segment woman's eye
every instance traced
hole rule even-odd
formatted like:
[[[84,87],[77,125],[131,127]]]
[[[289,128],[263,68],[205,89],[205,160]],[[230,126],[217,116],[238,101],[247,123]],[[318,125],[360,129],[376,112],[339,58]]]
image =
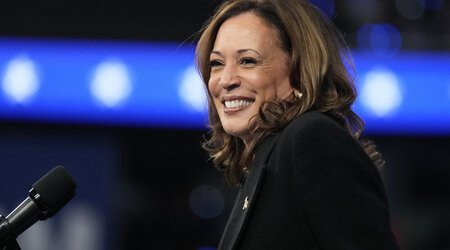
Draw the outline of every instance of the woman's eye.
[[[245,65],[250,64],[256,64],[257,61],[255,59],[251,58],[244,58],[240,60],[240,63]]]
[[[223,65],[220,61],[216,60],[212,60],[210,63],[210,67],[214,67]]]

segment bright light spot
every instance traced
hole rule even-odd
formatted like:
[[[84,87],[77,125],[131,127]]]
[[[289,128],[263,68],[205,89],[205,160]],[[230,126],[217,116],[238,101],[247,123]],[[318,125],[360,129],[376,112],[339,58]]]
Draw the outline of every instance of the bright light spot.
[[[194,66],[190,66],[190,67],[186,69],[182,77],[181,85],[179,87],[178,94],[181,99],[192,108],[199,112],[203,112],[206,107],[206,101],[207,99],[204,84]]]
[[[7,66],[5,74],[3,79],[2,86],[3,91],[15,102],[20,103],[24,103],[38,91],[39,87],[39,83],[34,62],[25,56],[18,56],[10,61]]]
[[[203,185],[196,188],[191,192],[189,200],[192,211],[199,217],[205,219],[210,219],[215,217],[219,215],[223,211],[224,207],[224,198],[222,193],[216,188],[212,186],[208,185]]]
[[[398,12],[404,17],[410,19],[416,20],[422,17],[424,13],[425,0],[395,0],[395,5],[397,9]]]
[[[361,94],[361,100],[362,104],[372,111],[376,115],[379,117],[383,117],[391,112],[396,108],[399,107],[402,101],[402,95],[399,84],[399,81],[396,75],[389,71],[380,69],[378,70],[373,70],[367,73],[364,78]]]
[[[132,91],[132,87],[127,67],[125,64],[117,60],[107,60],[98,65],[95,71],[94,76],[91,83],[90,90],[92,95],[98,99],[101,103],[110,108],[118,105],[124,101],[125,99],[129,97]]]

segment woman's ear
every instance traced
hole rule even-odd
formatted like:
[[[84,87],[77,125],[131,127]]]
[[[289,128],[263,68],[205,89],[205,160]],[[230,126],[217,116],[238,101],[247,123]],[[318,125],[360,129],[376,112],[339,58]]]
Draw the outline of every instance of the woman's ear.
[[[295,89],[293,91],[294,96],[299,99],[301,99],[301,98],[303,95],[301,92]]]

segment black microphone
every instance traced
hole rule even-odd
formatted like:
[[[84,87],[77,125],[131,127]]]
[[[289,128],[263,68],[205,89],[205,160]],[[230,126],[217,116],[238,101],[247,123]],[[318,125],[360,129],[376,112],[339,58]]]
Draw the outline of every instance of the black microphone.
[[[14,242],[18,235],[19,235],[39,220],[46,220],[54,215],[75,196],[76,182],[63,166],[57,166],[32,185],[32,188],[29,192],[29,196],[15,209],[5,218],[4,216],[0,215],[0,247],[3,247]]]

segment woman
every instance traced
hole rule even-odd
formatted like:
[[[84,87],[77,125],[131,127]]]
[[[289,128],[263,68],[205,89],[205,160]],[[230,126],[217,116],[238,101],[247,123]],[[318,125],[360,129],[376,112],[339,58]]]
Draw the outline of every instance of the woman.
[[[376,165],[383,165],[372,143],[359,143],[358,138],[363,128],[363,121],[350,109],[356,97],[353,83],[342,59],[345,55],[344,47],[340,37],[331,24],[317,8],[303,0],[238,0],[225,2],[207,24],[198,43],[196,54],[197,65],[208,91],[211,133],[204,145],[218,167],[224,171],[228,181],[234,185],[240,185],[240,189],[218,249],[398,249],[395,239],[390,229],[386,195]]]

